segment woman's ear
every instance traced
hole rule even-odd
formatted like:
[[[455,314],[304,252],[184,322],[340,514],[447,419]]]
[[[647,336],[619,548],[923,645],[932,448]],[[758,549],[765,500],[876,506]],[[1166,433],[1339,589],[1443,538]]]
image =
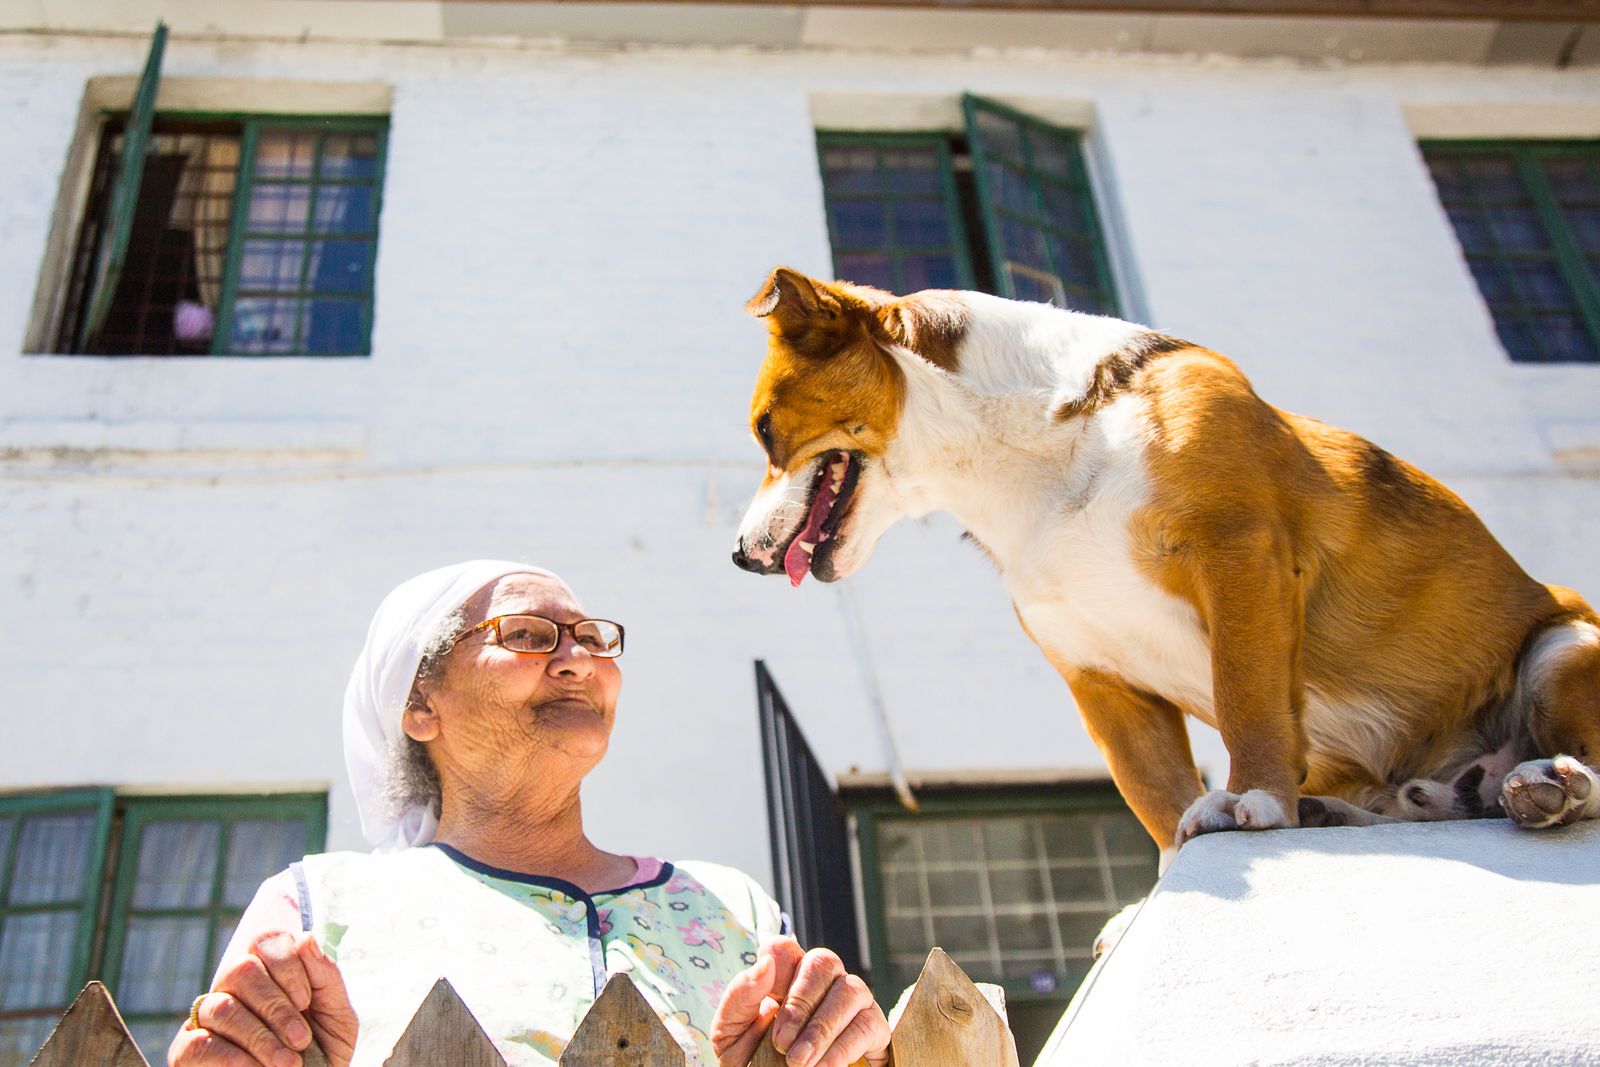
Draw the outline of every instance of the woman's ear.
[[[405,735],[420,743],[425,743],[436,738],[440,731],[439,717],[427,702],[407,707],[403,714],[401,725]]]

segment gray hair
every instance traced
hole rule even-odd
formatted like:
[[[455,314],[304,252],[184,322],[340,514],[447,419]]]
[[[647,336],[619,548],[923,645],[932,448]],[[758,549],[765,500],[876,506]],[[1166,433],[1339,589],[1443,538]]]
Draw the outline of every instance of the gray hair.
[[[442,789],[438,773],[423,744],[410,737],[402,730],[388,752],[382,776],[384,797],[394,815],[398,817],[414,806],[425,805],[438,816],[442,803]],[[447,614],[423,643],[423,651],[408,699],[407,710],[424,706],[420,688],[424,682],[433,682],[443,674],[444,655],[449,651],[456,636],[466,626],[464,605]]]

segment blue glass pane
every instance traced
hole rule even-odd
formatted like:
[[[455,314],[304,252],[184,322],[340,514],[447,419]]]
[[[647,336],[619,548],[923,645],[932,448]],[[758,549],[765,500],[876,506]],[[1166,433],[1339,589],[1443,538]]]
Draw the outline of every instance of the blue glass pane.
[[[1091,289],[1099,288],[1099,267],[1092,248],[1088,243],[1050,234],[1048,239],[1050,250],[1055,259],[1059,274],[1064,280],[1076,282]]]
[[[1462,160],[1461,170],[1468,178],[1476,196],[1487,201],[1522,199],[1524,191],[1509,157],[1479,157]]]
[[[298,241],[289,241],[253,239],[245,241],[240,260],[239,287],[245,290],[271,290],[294,291],[300,288],[305,243]]]
[[[1546,358],[1558,361],[1594,361],[1597,357],[1597,353],[1588,333],[1579,319],[1575,316],[1552,316],[1539,321]]]
[[[1037,215],[1037,206],[1029,183],[1023,171],[997,162],[985,163],[985,173],[988,184],[986,192],[990,205],[1003,207],[1012,212],[1032,217]]]
[[[1044,234],[1036,228],[1014,219],[1002,218],[1000,224],[1003,251],[1007,260],[1040,271],[1050,271],[1050,265],[1046,255]]]
[[[1469,194],[1459,164],[1451,158],[1434,157],[1427,160],[1427,164],[1441,199],[1447,202],[1460,200]]]
[[[22,905],[75,902],[83,897],[96,818],[92,812],[32,816],[22,819],[13,866],[13,880],[9,896],[10,903]]]
[[[377,176],[378,136],[373,133],[355,134],[330,134],[325,137],[319,177],[326,179],[371,179]]]
[[[30,1063],[54,1029],[59,1019],[56,1014],[50,1013],[41,1017],[0,1020],[0,1067],[22,1067]]]
[[[1600,207],[1566,207],[1563,212],[1573,239],[1584,252],[1600,252]]]
[[[362,351],[364,336],[362,316],[363,304],[357,301],[313,300],[307,305],[304,350],[313,354],[355,354]]]
[[[896,244],[900,247],[949,247],[953,240],[942,200],[915,199],[895,201],[892,206]]]
[[[254,173],[259,178],[311,178],[315,147],[315,134],[311,132],[279,132],[262,133],[257,142]]]
[[[1488,208],[1485,212],[1490,231],[1502,250],[1511,252],[1544,251],[1548,246],[1548,242],[1535,210],[1530,206],[1515,205]]]
[[[891,259],[885,255],[867,255],[845,254],[835,256],[835,267],[840,279],[894,291],[896,283]]]
[[[225,916],[214,923],[213,957],[208,963],[208,970],[214,971],[223,956],[237,929],[240,915],[233,914]]]
[[[296,349],[296,326],[299,304],[297,300],[257,298],[252,297],[235,299],[231,346],[233,351],[247,353],[287,353]]]
[[[1463,249],[1468,253],[1492,252],[1494,248],[1487,225],[1479,211],[1474,208],[1458,205],[1451,205],[1446,209]]]
[[[78,927],[78,914],[74,911],[53,911],[9,916],[0,925],[0,1011],[65,1006],[71,985],[79,977],[72,974],[72,959]]]
[[[1020,162],[1023,157],[1021,127],[1014,121],[980,108],[976,112],[976,126],[981,149],[984,154],[1005,156]]]
[[[1068,180],[1081,180],[1079,151],[1074,137],[1032,127],[1028,132],[1033,162],[1036,168],[1045,173]]]
[[[869,147],[831,147],[822,150],[822,166],[826,188],[829,194],[876,193],[880,191],[876,150]]]
[[[927,289],[943,289],[956,288],[960,283],[954,258],[949,255],[908,255],[901,258],[905,291],[911,292]]]
[[[1525,319],[1502,316],[1496,316],[1497,331],[1511,359],[1522,362],[1544,362],[1544,354],[1533,326]]]
[[[120,976],[116,991],[118,1005],[125,1013],[186,1011],[197,990],[204,990],[208,962],[205,958],[208,922],[205,918],[170,918],[133,916],[129,921]]]
[[[136,909],[202,908],[209,905],[217,866],[220,829],[216,822],[172,821],[149,823],[143,827],[139,839],[136,874],[131,905]]]
[[[1545,160],[1541,163],[1542,170],[1558,201],[1565,205],[1600,204],[1600,151],[1587,159],[1577,158],[1565,158]]]
[[[370,275],[368,264],[370,245],[365,241],[329,241],[311,242],[309,250],[309,260],[307,276],[307,288],[319,292],[335,292],[364,293],[370,286]]]
[[[887,244],[888,238],[882,201],[873,199],[859,200],[833,200],[829,206],[835,248],[881,248]]]
[[[236,822],[230,827],[226,869],[222,903],[234,907],[242,907],[248,904],[262,881],[298,860],[306,853],[306,830],[303,820],[247,820]]]
[[[1087,236],[1094,232],[1094,227],[1088,215],[1086,198],[1077,190],[1045,181],[1041,185],[1046,217],[1053,225],[1070,230],[1075,233]]]
[[[1507,269],[1511,274],[1516,291],[1522,303],[1530,308],[1549,309],[1571,308],[1574,302],[1570,290],[1553,261],[1541,262],[1507,264]]]
[[[258,184],[251,189],[247,226],[252,231],[275,233],[299,233],[306,231],[310,201],[310,187],[305,185]]]
[[[1007,271],[1012,283],[1015,299],[1063,304],[1062,293],[1058,283],[1048,277],[1008,264]]]
[[[882,154],[883,178],[887,190],[900,195],[911,195],[937,193],[941,192],[942,176],[938,154],[932,149],[885,149]]]
[[[1491,307],[1501,307],[1516,303],[1519,299],[1509,277],[1501,271],[1498,260],[1486,259],[1476,259],[1469,262],[1480,290],[1486,301]]]
[[[179,1013],[165,1019],[136,1021],[127,1023],[130,1034],[149,1064],[165,1064],[167,1050],[177,1032],[187,1021],[187,1013]]]
[[[320,185],[317,190],[315,212],[315,227],[318,232],[335,233],[370,233],[374,228],[374,207],[376,192],[374,187],[366,185]]]

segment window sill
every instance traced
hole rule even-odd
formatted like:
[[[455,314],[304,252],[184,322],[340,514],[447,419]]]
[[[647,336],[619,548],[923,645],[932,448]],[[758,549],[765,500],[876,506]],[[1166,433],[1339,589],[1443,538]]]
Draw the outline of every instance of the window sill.
[[[0,421],[0,457],[7,461],[73,465],[177,457],[183,455],[245,458],[269,455],[303,461],[352,459],[365,452],[367,431],[365,423],[341,420],[143,420],[113,421],[91,418],[19,418]]]
[[[1544,427],[1544,435],[1554,460],[1566,471],[1572,473],[1591,474],[1600,473],[1600,419],[1551,422]]]

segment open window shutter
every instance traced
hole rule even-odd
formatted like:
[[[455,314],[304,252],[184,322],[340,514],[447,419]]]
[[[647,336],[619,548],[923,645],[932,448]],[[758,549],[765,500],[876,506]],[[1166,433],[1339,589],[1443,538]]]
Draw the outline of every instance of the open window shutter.
[[[145,67],[139,81],[125,129],[119,173],[111,192],[104,232],[107,238],[102,246],[88,305],[89,309],[83,336],[91,342],[100,331],[111,307],[126,257],[143,175],[146,151],[152,128],[162,59],[167,36],[166,24],[158,23],[153,36]]]
[[[1060,128],[989,100],[969,95],[963,99],[969,145],[975,168],[980,210],[999,296],[1046,302],[1085,312],[1114,315],[1119,311],[1078,131]]]
[[[824,946],[836,952],[852,973],[860,973],[861,965],[848,833],[843,809],[763,661],[756,661],[758,701],[767,791],[775,893],[793,920],[795,936],[806,948]]]

